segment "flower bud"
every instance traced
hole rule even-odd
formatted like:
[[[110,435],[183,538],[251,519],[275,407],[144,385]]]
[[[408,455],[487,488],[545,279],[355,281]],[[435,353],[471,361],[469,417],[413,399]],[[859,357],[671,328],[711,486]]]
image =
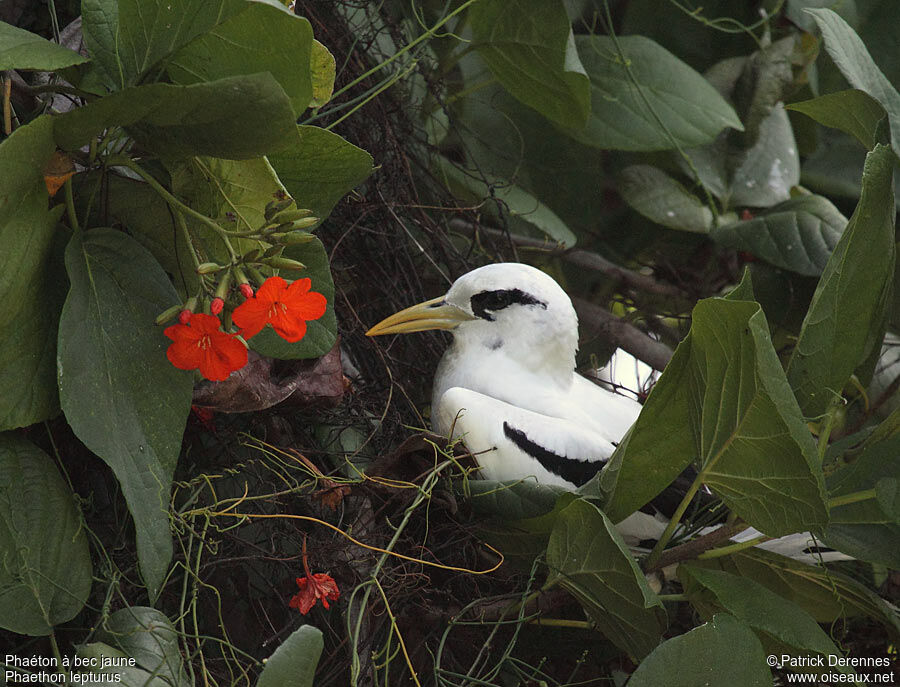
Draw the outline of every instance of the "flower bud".
[[[274,245],[267,249],[263,254],[263,259],[280,256],[283,251],[285,246],[281,245]]]
[[[299,219],[292,222],[292,229],[296,230],[305,229],[313,226],[319,222],[319,218],[315,217],[306,217],[308,218]]]
[[[197,273],[201,275],[211,274],[224,269],[224,267],[213,262],[208,262],[200,264],[197,268]]]
[[[167,309],[157,316],[155,323],[157,325],[161,325],[169,321],[177,315],[182,308],[182,304],[176,304]]]
[[[224,300],[220,297],[216,297],[211,301],[210,308],[210,313],[213,315],[219,315],[222,311],[224,307]]]
[[[293,244],[300,244],[307,243],[313,240],[315,240],[316,236],[308,232],[302,231],[294,231],[283,235],[280,239],[281,243],[290,245]]]
[[[272,257],[265,260],[265,264],[278,269],[297,270],[305,269],[306,266],[302,263],[296,260],[278,256],[280,257]]]
[[[183,325],[187,325],[193,313],[190,309],[183,309],[179,314],[178,319],[179,323]]]
[[[280,212],[273,216],[272,221],[274,223],[279,223],[292,222],[299,219],[306,218],[312,215],[312,211],[308,209],[294,208],[296,209],[288,209]]]
[[[247,282],[239,284],[239,289],[243,296],[247,299],[254,297],[254,291],[251,285]]]

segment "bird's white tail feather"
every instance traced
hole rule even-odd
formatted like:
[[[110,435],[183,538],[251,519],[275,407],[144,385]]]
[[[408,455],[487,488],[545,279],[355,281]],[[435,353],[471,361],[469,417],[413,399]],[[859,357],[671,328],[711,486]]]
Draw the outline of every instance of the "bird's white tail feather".
[[[851,556],[828,548],[822,541],[815,538],[808,532],[787,535],[758,544],[758,548],[763,549],[810,564],[818,564],[822,562],[830,562],[842,560],[854,560]],[[731,538],[736,542],[744,542],[762,536],[761,532],[753,528],[749,528]]]

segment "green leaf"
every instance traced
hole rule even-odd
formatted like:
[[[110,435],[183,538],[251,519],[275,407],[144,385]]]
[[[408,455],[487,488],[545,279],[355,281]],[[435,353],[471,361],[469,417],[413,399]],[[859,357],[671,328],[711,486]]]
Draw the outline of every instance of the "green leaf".
[[[279,9],[286,15],[291,15],[284,5],[276,0],[215,0],[199,3],[193,0],[84,0],[81,7],[85,43],[91,55],[119,88],[158,80],[162,74],[168,57],[193,40],[207,33],[212,33],[237,14],[248,9],[248,5],[260,3]],[[259,40],[263,42],[267,38],[260,35]]]
[[[259,229],[267,223],[264,214],[266,205],[286,191],[266,158],[262,157],[245,160],[235,160],[196,156],[191,158],[169,163],[167,167],[171,180],[172,193],[193,209],[211,219],[229,231],[240,232]],[[221,236],[204,223],[186,215],[185,219],[196,247],[204,260],[212,260],[222,264],[230,264],[231,257]],[[245,238],[231,238],[229,242],[238,254],[257,248],[267,249],[271,243]]]
[[[0,70],[31,70],[52,71],[89,61],[78,53],[47,40],[35,34],[0,21]]]
[[[303,625],[292,633],[273,653],[267,660],[255,687],[313,687],[316,668],[324,645],[321,631],[311,625]]]
[[[681,635],[668,640],[657,647],[638,667],[629,680],[628,687],[656,687],[663,684],[669,687],[694,687],[701,685],[708,687],[769,687],[772,683],[772,675],[766,663],[766,655],[761,644],[750,628],[744,623],[725,613],[720,613],[713,616],[712,620]]]
[[[129,665],[131,659],[126,654],[103,642],[91,642],[77,647],[75,652],[85,668],[74,672],[86,675],[94,675],[105,676],[106,682],[114,682],[123,687],[181,687],[181,685],[169,682],[160,677],[138,667]],[[93,677],[81,680],[85,683],[98,682],[104,678]],[[118,662],[120,666],[105,665],[105,662]]]
[[[121,609],[111,614],[96,635],[98,640],[117,649],[127,656],[134,658],[137,666],[163,680],[165,684],[175,687],[186,687],[190,682],[184,670],[178,639],[178,634],[170,621],[162,612],[150,607],[135,606]]]
[[[803,113],[822,125],[838,129],[854,137],[867,149],[873,148],[877,142],[875,134],[879,123],[886,115],[884,108],[874,99],[862,90],[849,89],[840,92],[827,94],[810,100],[789,104],[787,109]]]
[[[607,36],[578,36],[576,44],[591,80],[592,108],[590,119],[584,131],[568,132],[578,140],[597,148],[642,151],[673,149],[678,146],[696,146],[709,143],[726,127],[742,130],[743,126],[733,109],[703,77],[653,41],[642,36],[621,36],[614,39]]]
[[[889,483],[882,487],[882,500],[877,499],[878,483],[883,480],[895,481],[900,478],[900,434],[889,434],[883,439],[876,433],[863,446],[858,454],[845,457],[845,463],[832,471],[827,480],[829,496],[834,499],[876,488],[876,497],[831,508],[831,521],[823,534],[823,539],[829,546],[860,559],[900,569],[900,554],[894,543],[900,539],[900,526],[891,512],[889,503],[882,503],[886,494],[883,488],[890,487]]]
[[[713,220],[711,210],[696,196],[690,192],[680,183],[661,169],[650,165],[639,164],[628,166],[620,172],[618,180],[619,191],[626,203],[645,217],[661,225],[674,229],[702,233],[708,232]]]
[[[191,401],[192,375],[174,368],[165,357],[167,340],[153,322],[158,314],[179,301],[170,281],[153,257],[130,237],[119,231],[103,228],[74,235],[66,251],[66,266],[71,284],[59,325],[58,378],[62,408],[77,437],[113,469],[135,522],[140,570],[152,600],[157,597],[172,554],[168,510],[172,478]]]
[[[839,650],[811,616],[791,601],[776,594],[754,580],[733,575],[717,570],[705,569],[688,564],[681,564],[678,569],[678,575],[684,586],[687,594],[693,599],[699,592],[698,585],[712,592],[719,606],[763,635],[804,654],[817,654],[823,656],[840,655]],[[849,672],[844,668],[837,668],[842,672]]]
[[[150,251],[166,272],[170,275],[180,298],[184,300],[197,293],[200,287],[200,281],[184,234],[180,230],[166,201],[146,183],[111,172],[104,179],[106,195],[102,209],[111,225],[125,227],[130,235],[145,248]],[[101,176],[88,174],[77,177],[85,176],[84,185],[75,186],[76,199],[91,197],[95,191],[87,184],[101,184]],[[87,221],[88,226],[101,224],[100,208],[94,206],[95,215]]]
[[[300,207],[308,208],[319,218],[326,218],[337,202],[369,176],[374,169],[371,155],[335,134],[315,126],[297,126],[283,138],[281,147],[268,158],[285,187]]]
[[[503,214],[505,219],[520,220],[535,228],[541,233],[570,248],[577,242],[576,236],[563,221],[551,209],[525,190],[514,184],[502,182],[492,179],[486,180],[461,169],[442,156],[436,159],[436,164],[448,187],[457,195],[474,203],[486,202],[483,208],[486,213],[495,216],[499,214],[496,204],[488,199],[495,199],[503,204]]]
[[[328,48],[313,38],[310,55],[310,69],[312,84],[312,98],[309,104],[310,108],[319,108],[326,104],[332,97],[336,73],[336,61]]]
[[[710,233],[711,238],[718,243],[734,249],[748,251],[774,265],[803,275],[816,276],[821,274],[832,252],[847,224],[847,220],[828,199],[814,194],[794,198],[767,209],[752,219],[716,227]]]
[[[568,18],[562,3],[557,0],[481,0],[468,11],[477,50],[499,82],[518,100],[539,112],[552,121],[567,127],[580,128],[587,124],[591,105],[590,82],[579,59]]]
[[[195,155],[214,155],[221,158],[242,159],[257,157],[282,146],[294,127],[293,108],[282,88],[269,73],[261,73],[190,85],[153,84],[131,87],[94,101],[55,118],[55,137],[59,146],[67,150],[77,150],[106,129],[123,125],[145,148],[165,157],[187,157]]]
[[[606,515],[585,499],[577,499],[563,509],[558,516],[547,547],[546,557],[550,573],[548,584],[556,582],[576,598],[601,632],[614,644],[631,655],[640,658],[649,654],[660,641],[661,631],[659,613],[663,607],[650,588],[620,535]]]
[[[572,496],[570,491],[530,481],[503,482],[492,480],[471,480],[466,483],[466,490],[473,510],[481,516],[499,518],[509,520],[522,520],[536,518],[547,514],[559,507],[561,501],[567,502],[565,496]]]
[[[215,30],[201,34],[176,52],[167,62],[168,73],[175,83],[190,84],[235,76],[268,72],[277,80],[291,101],[296,116],[302,113],[309,105],[313,92],[310,70],[303,66],[309,63],[312,41],[312,29],[307,19],[285,12],[283,7],[248,2],[246,9],[216,26]]]
[[[307,334],[298,342],[290,343],[278,336],[270,326],[266,326],[263,330],[249,341],[250,347],[262,355],[280,359],[302,359],[319,357],[331,350],[336,340],[337,328],[334,306],[335,291],[327,255],[323,245],[317,238],[308,243],[290,246],[283,255],[299,261],[307,267],[300,271],[279,270],[282,277],[289,280],[304,278],[311,278],[311,290],[321,293],[326,297],[328,304],[325,314],[320,319],[307,322]]]
[[[92,583],[92,568],[87,537],[73,494],[50,457],[30,442],[15,435],[0,433],[0,576],[0,628],[25,635],[50,635],[56,625],[72,619],[86,603]]]
[[[20,127],[0,144],[0,287],[0,301],[6,305],[0,309],[0,390],[0,431],[25,426],[53,417],[58,411],[55,336],[65,285],[64,280],[59,278],[59,266],[54,262],[56,227],[63,206],[48,210],[48,198],[42,171],[55,149],[52,137],[52,118],[45,116]]]
[[[804,413],[809,417],[819,416],[840,393],[845,383],[856,368],[880,342],[883,333],[886,302],[894,271],[894,202],[892,184],[893,155],[890,148],[879,145],[867,155],[860,200],[820,279],[787,368],[788,378]]]
[[[834,12],[828,9],[809,9],[805,11],[812,15],[822,33],[827,52],[851,86],[865,92],[881,104],[887,114],[890,127],[892,144],[894,151],[900,150],[900,95],[872,59],[863,42],[847,22]]]
[[[624,518],[665,488],[692,459],[699,461],[701,481],[717,492],[735,513],[771,537],[823,527],[827,520],[822,475],[813,441],[786,380],[770,338],[765,317],[758,303],[713,298],[700,301],[694,310],[691,331],[681,344],[648,398],[634,427],[620,444],[601,476],[600,484],[608,495],[605,510],[615,522]],[[668,448],[661,456],[658,447],[662,441]]]
[[[709,559],[691,561],[690,566],[719,570],[756,581],[780,596],[798,605],[819,623],[832,623],[839,619],[864,615],[879,621],[889,629],[894,636],[900,637],[900,620],[891,606],[859,582],[830,568],[814,566],[759,548],[750,548],[728,556]]]
[[[724,197],[731,206],[767,207],[789,199],[791,188],[797,185],[800,179],[800,167],[795,140],[788,116],[782,105],[777,104],[760,123],[758,137],[752,147],[740,151],[735,157],[739,162],[731,168],[728,190]]]

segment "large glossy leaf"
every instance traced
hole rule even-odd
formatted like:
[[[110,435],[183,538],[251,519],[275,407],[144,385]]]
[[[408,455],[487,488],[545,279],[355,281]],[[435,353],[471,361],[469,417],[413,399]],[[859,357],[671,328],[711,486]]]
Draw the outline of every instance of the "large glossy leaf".
[[[820,279],[787,370],[788,378],[804,413],[809,417],[817,417],[840,394],[844,385],[857,366],[880,344],[884,329],[886,298],[892,284],[895,258],[894,235],[894,202],[892,184],[893,153],[889,147],[878,145],[867,157],[860,200]]]
[[[312,88],[312,98],[309,104],[311,108],[320,108],[332,98],[336,73],[336,60],[330,51],[321,43],[313,38],[310,54],[310,72]]]
[[[767,322],[758,303],[714,298],[702,301],[694,308],[691,332],[679,347],[648,399],[634,427],[619,446],[601,477],[601,484],[608,495],[606,510],[615,521],[621,520],[662,490],[693,459],[700,465],[700,479],[722,497],[733,511],[771,537],[811,529],[818,530],[827,522],[822,475],[815,455],[815,445],[787,383],[769,335]],[[668,447],[662,456],[657,448],[662,441]]]
[[[659,168],[650,165],[639,164],[628,166],[619,173],[619,191],[626,203],[644,216],[660,225],[675,229],[700,233],[708,232],[712,223],[712,212],[698,197],[686,189],[681,183]]]
[[[547,548],[546,557],[550,572],[550,581],[555,581],[577,599],[598,628],[617,646],[632,655],[641,658],[651,652],[660,640],[661,630],[659,614],[662,608],[617,530],[603,512],[584,499],[577,499],[563,509],[557,517]]]
[[[20,634],[48,636],[56,625],[72,619],[82,608],[87,600],[92,581],[92,568],[87,537],[73,494],[48,455],[28,441],[12,434],[0,434],[0,576],[0,627]]]
[[[250,5],[249,0],[210,0],[206,2],[196,2],[192,0],[85,0],[82,4],[83,31],[86,45],[95,61],[104,69],[111,80],[121,88],[141,82],[147,83],[157,80],[162,76],[167,58],[180,48],[200,36],[213,31]],[[277,8],[289,15],[287,8],[276,0],[252,0]],[[264,41],[266,37],[261,35],[258,40]]]
[[[0,21],[0,70],[40,70],[51,71],[86,62],[88,59],[69,49],[47,40],[35,34]]]
[[[289,99],[277,81],[267,72],[190,85],[155,84],[136,86],[117,92],[59,116],[55,120],[55,138],[60,147],[69,150],[80,148],[105,129],[116,126],[126,127],[145,148],[167,157],[184,157],[196,155],[214,155],[221,158],[242,159],[258,157],[282,146],[294,127],[294,113]]]
[[[269,156],[270,161],[287,190],[300,206],[311,209],[316,216],[325,218],[339,200],[367,178],[374,169],[371,155],[338,135],[315,126],[296,126],[285,136],[278,151]]]
[[[281,338],[268,326],[249,341],[250,346],[260,354],[279,359],[302,359],[319,357],[327,353],[333,347],[337,334],[337,327],[334,306],[335,291],[327,255],[323,245],[316,239],[307,243],[291,247],[283,254],[304,264],[306,268],[300,271],[280,270],[280,274],[286,279],[310,278],[312,290],[321,293],[326,297],[328,304],[325,314],[317,320],[307,322],[307,333],[299,342],[291,343]]]
[[[315,672],[324,644],[321,631],[311,625],[303,625],[293,632],[275,651],[267,660],[256,687],[313,687]]]
[[[179,647],[178,635],[170,620],[161,611],[148,607],[136,606],[124,608],[112,613],[96,634],[97,640],[114,647],[125,655],[135,659],[137,667],[159,678],[172,687],[186,687],[190,682],[184,670],[182,658]]]
[[[780,645],[786,646],[805,655],[818,655],[826,657],[840,654],[830,638],[819,626],[814,619],[801,608],[787,599],[778,595],[752,579],[737,576],[721,571],[701,568],[688,564],[681,564],[678,569],[678,575],[692,601],[698,600],[702,589],[709,590],[715,597],[714,605],[725,610],[765,637],[769,637]],[[849,672],[849,669],[836,667],[834,671]],[[705,603],[701,600],[698,607],[705,612]]]
[[[297,116],[306,109],[312,97],[312,84],[309,64],[312,41],[312,29],[307,19],[284,12],[284,8],[260,3],[247,3],[246,9],[217,25],[214,31],[203,33],[176,52],[167,62],[167,70],[175,83],[190,84],[233,76],[267,72],[274,76],[290,99]]]
[[[157,596],[172,554],[168,510],[172,478],[191,401],[192,375],[174,368],[165,357],[166,340],[154,322],[157,315],[177,302],[177,296],[167,276],[149,253],[123,232],[102,228],[73,236],[66,251],[66,266],[71,284],[59,325],[58,378],[61,406],[77,437],[114,470],[135,523],[140,570],[152,598]]]
[[[629,687],[694,687],[701,685],[708,687],[767,687],[772,684],[772,675],[766,663],[766,655],[761,644],[750,628],[744,623],[725,613],[718,613],[708,622],[684,634],[666,641],[655,649],[638,667],[628,682]]]
[[[900,94],[873,61],[862,40],[844,19],[830,9],[809,9],[805,10],[812,15],[822,33],[827,52],[851,86],[865,92],[877,101],[886,111],[890,127],[892,146],[895,151],[900,151]]]
[[[740,130],[743,126],[733,109],[703,77],[653,41],[642,36],[621,36],[615,39],[605,36],[578,36],[575,43],[591,80],[592,110],[586,129],[571,133],[578,140],[596,147],[629,150],[663,150],[683,146],[688,147],[710,143],[726,126]]]
[[[517,99],[536,110],[552,121],[567,127],[582,128],[587,123],[591,105],[590,82],[580,61],[563,3],[559,0],[481,0],[472,7],[469,15],[478,51],[500,83]]]
[[[859,582],[834,570],[819,566],[814,566],[759,548],[752,548],[724,557],[691,561],[690,566],[720,570],[754,580],[773,592],[795,603],[820,623],[832,623],[839,619],[864,615],[883,623],[895,637],[900,637],[900,621],[895,610],[876,594]]]
[[[817,276],[821,274],[847,223],[847,219],[841,213],[828,199],[814,194],[791,199],[767,209],[752,219],[716,227],[710,233],[711,238],[720,244],[740,250],[748,251],[774,265],[804,275]]]
[[[62,207],[49,210],[47,192],[42,176],[42,168],[54,151],[51,117],[41,117],[27,125],[20,127],[0,145],[0,288],[0,302],[6,304],[0,310],[0,411],[0,430],[24,426],[50,418],[58,411],[58,396],[56,386],[55,335],[65,282],[57,277],[59,266],[52,263],[56,226]]]
[[[786,108],[805,114],[821,124],[841,130],[857,139],[867,149],[873,148],[876,142],[876,130],[880,121],[887,115],[880,103],[863,91],[855,89],[849,89],[840,92],[827,94],[810,100],[790,104]]]

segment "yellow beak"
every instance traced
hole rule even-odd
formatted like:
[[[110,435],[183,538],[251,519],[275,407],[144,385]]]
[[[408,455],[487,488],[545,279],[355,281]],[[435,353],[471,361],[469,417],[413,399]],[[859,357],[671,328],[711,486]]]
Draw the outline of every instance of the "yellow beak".
[[[413,332],[438,329],[448,330],[457,327],[461,322],[477,319],[455,306],[445,303],[443,296],[410,307],[394,314],[372,327],[365,335],[370,336]]]

